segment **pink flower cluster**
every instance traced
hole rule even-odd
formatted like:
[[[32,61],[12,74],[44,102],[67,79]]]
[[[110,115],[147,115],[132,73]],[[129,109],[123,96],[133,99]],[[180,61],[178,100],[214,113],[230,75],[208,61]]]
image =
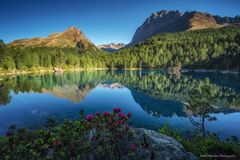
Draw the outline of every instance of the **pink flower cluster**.
[[[94,119],[94,115],[90,114],[86,116],[86,120],[89,121],[93,120]]]
[[[106,117],[110,115],[110,113],[108,112],[104,112],[103,116],[104,115]]]
[[[128,119],[131,118],[131,113],[126,114],[126,115],[120,112],[122,111],[121,108],[113,108],[113,112],[112,113],[108,112],[104,112],[102,115],[100,112],[96,112],[95,115],[91,114],[89,114],[84,118],[89,122],[90,122],[94,119],[102,120],[100,119],[104,117],[108,119],[108,125],[111,129],[111,130],[115,128],[115,127],[120,128],[118,127],[123,127],[126,129],[124,130],[129,130],[130,127],[126,124],[127,125],[123,126]]]
[[[96,111],[95,116],[100,116],[101,115],[98,111],[97,113]]]
[[[116,113],[117,113],[121,112],[121,108],[115,108],[112,110]]]
[[[125,118],[125,115],[123,113],[119,113],[118,115],[120,119],[121,117],[121,119]]]

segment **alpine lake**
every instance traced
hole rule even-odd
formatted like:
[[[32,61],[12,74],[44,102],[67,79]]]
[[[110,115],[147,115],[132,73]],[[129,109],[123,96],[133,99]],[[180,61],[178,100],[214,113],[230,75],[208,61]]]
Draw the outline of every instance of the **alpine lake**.
[[[172,128],[177,129],[184,135],[199,134],[205,135],[209,133],[215,133],[222,139],[230,138],[232,136],[240,137],[240,73],[208,72],[197,72],[191,71],[185,72],[180,75],[172,75],[163,70],[137,70],[133,71],[113,70],[104,70],[100,71],[88,71],[57,73],[35,74],[12,76],[6,76],[0,77],[0,135],[5,135],[10,125],[15,124],[19,128],[23,128],[36,129],[44,127],[48,117],[55,116],[59,124],[65,119],[75,119],[79,118],[80,110],[84,110],[85,114],[95,114],[96,111],[101,112],[110,111],[116,107],[120,107],[124,113],[131,112],[132,117],[130,122],[132,126],[150,129],[157,130],[165,124],[169,124]],[[208,100],[210,105],[204,105],[194,106],[189,104],[198,99]],[[207,94],[197,94],[196,90],[202,86],[209,86]]]

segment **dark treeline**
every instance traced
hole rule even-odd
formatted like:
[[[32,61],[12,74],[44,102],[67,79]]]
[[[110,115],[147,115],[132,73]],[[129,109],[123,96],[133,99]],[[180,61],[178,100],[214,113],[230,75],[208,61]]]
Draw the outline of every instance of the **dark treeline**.
[[[64,68],[66,67],[85,68],[100,67],[98,68],[104,67],[104,66],[103,62],[102,64],[100,58],[103,53],[95,54],[91,54],[91,52],[85,51],[83,51],[78,48],[50,48],[46,47],[24,48],[17,48],[7,47],[4,43],[0,43],[0,68],[7,70],[12,69],[16,69],[20,70],[41,67],[45,68],[60,67]]]
[[[113,68],[164,68],[177,66],[181,66],[187,68],[225,69],[240,70],[240,26],[230,26],[219,29],[208,29],[196,31],[190,31],[175,33],[160,34],[152,37],[141,43],[123,49],[114,54],[92,53],[90,51],[77,48],[48,48],[44,47],[34,48],[13,48],[7,47],[1,40],[0,45],[0,68],[4,70],[17,69],[22,70],[32,68],[44,67],[45,68],[59,67],[66,68],[64,67],[79,68]]]
[[[129,68],[133,67],[142,68],[161,68],[179,66],[195,68],[227,69],[233,69],[240,70],[240,45],[240,27],[236,26],[232,26],[219,29],[208,29],[196,31],[189,31],[176,33],[172,33],[160,34],[152,37],[143,42],[127,48],[120,51],[116,54],[112,54],[110,59],[109,66],[114,65],[121,68]]]

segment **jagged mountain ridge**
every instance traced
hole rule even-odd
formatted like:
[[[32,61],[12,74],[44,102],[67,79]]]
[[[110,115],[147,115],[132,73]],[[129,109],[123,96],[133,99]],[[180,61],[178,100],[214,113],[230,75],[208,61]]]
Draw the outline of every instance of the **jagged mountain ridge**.
[[[122,43],[112,43],[108,44],[103,44],[98,46],[98,48],[99,48],[105,51],[110,52],[114,52],[120,49],[125,47],[126,45]]]
[[[194,30],[210,28],[218,28],[223,27],[229,24],[238,23],[240,23],[240,18],[239,16],[233,17],[235,18],[229,17],[227,17],[213,16],[207,13],[194,11],[192,12],[184,12],[182,13],[178,11],[169,11],[163,10],[153,14],[145,20],[145,21],[136,31],[130,43],[130,45],[132,45],[145,40],[146,39],[156,34],[161,33],[171,33],[190,30]]]
[[[65,47],[73,48],[78,47],[87,48],[91,47],[96,51],[99,49],[88,39],[84,33],[77,28],[75,27],[71,27],[60,33],[53,33],[48,36],[49,37],[43,38],[38,38],[40,37],[29,39],[22,39],[16,40],[8,44],[8,46],[13,47],[23,47],[21,48],[30,47],[54,47],[67,48]]]
[[[63,99],[67,99],[73,102],[78,103],[82,101],[94,87],[95,86],[87,85],[83,85],[79,86],[75,85],[65,85],[61,86],[54,86],[52,89],[48,89],[42,88],[42,93],[49,93],[56,97],[63,98]]]

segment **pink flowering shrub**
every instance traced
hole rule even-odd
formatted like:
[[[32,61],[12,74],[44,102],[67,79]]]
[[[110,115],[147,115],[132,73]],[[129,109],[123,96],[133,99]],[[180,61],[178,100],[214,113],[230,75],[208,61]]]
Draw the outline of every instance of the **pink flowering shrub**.
[[[12,126],[6,134],[6,137],[0,140],[0,159],[131,159],[135,157],[137,145],[132,141],[133,132],[128,124],[131,114],[129,113],[126,115],[122,113],[120,108],[114,108],[112,112],[103,112],[105,113],[96,112],[93,116],[93,114],[86,115],[82,112],[80,113],[81,117],[79,120],[73,121],[68,121],[56,126],[56,122],[54,118],[50,118],[47,123],[46,129],[32,131],[23,129],[17,130],[15,126]]]

